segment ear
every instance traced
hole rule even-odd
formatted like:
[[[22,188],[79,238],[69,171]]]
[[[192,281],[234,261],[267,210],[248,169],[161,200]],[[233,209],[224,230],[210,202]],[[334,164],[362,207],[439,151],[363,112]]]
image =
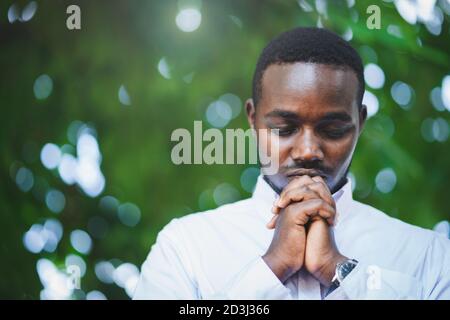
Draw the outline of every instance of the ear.
[[[362,104],[362,105],[359,111],[359,135],[361,134],[367,119],[367,109],[366,105]]]
[[[248,100],[247,98],[245,105],[246,105],[246,109],[247,117],[249,124],[252,129],[255,129],[255,125],[256,111],[253,101],[253,99],[249,98]]]

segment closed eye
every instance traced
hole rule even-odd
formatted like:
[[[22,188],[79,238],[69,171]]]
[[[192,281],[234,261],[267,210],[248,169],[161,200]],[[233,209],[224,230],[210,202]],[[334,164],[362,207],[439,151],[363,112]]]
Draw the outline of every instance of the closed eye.
[[[273,133],[277,134],[278,136],[285,137],[289,136],[297,132],[298,128],[297,127],[289,126],[283,126],[279,127],[275,126],[270,128],[271,129]]]
[[[336,140],[344,137],[353,131],[354,127],[354,125],[350,124],[342,126],[329,126],[321,128],[320,129],[320,133],[327,138]]]

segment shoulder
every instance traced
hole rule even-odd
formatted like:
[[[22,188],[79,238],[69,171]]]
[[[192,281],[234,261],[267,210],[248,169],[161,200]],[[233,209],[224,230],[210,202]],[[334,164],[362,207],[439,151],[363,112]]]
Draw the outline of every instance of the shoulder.
[[[341,244],[347,249],[349,254],[354,255],[357,260],[363,261],[369,265],[377,265],[387,270],[394,271],[420,280],[426,295],[431,297],[434,289],[437,285],[443,285],[450,282],[450,240],[443,235],[431,230],[416,226],[397,219],[371,206],[353,200],[349,212],[348,220],[343,225],[341,229]]]
[[[413,225],[396,218],[392,217],[385,213],[369,205],[357,201],[353,201],[353,209],[356,214],[352,214],[355,224],[363,227],[365,231],[365,236],[370,237],[372,241],[376,241],[387,250],[395,250],[400,256],[403,253],[415,253],[417,258],[421,257],[425,258],[429,254],[430,250],[439,251],[444,255],[448,255],[450,251],[450,240],[444,236],[432,230]]]
[[[403,235],[408,238],[414,238],[422,242],[429,242],[433,240],[437,233],[432,230],[413,225],[391,216],[380,210],[369,205],[357,201],[353,201],[353,210],[358,213],[354,216],[358,219],[366,221],[366,224],[370,224],[375,229],[389,235],[389,232],[393,232],[394,235]]]
[[[201,233],[204,235],[210,231],[220,232],[220,230],[224,230],[230,227],[235,227],[238,225],[243,225],[254,222],[254,220],[258,218],[258,214],[253,205],[252,197],[232,203],[223,205],[213,209],[201,212],[192,213],[182,217],[173,219],[161,230],[160,234],[173,239],[178,239],[183,236],[186,237],[191,237],[196,234]]]

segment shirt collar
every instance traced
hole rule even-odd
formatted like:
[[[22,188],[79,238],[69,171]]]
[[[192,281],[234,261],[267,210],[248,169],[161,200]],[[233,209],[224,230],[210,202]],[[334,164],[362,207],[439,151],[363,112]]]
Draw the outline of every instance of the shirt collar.
[[[271,209],[274,202],[278,197],[278,195],[264,179],[262,175],[259,175],[252,197],[252,198],[257,204],[260,211],[261,209],[261,214],[270,219],[272,215]],[[336,221],[336,226],[341,222],[344,217],[349,205],[353,201],[351,180],[348,178],[346,184],[332,195],[336,203],[337,212]]]

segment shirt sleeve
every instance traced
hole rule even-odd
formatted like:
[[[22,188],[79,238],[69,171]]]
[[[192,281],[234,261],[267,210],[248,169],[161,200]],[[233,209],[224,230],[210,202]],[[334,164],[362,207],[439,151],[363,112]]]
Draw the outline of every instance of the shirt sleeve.
[[[410,299],[425,300],[450,299],[450,241],[442,236],[437,235],[430,244],[420,262],[417,274],[413,275],[397,271],[390,270],[374,265],[368,265],[360,262],[351,273],[346,277],[338,288],[325,298],[330,300],[339,299],[378,299],[389,300]]]
[[[190,299],[194,300],[203,298],[199,290],[196,279],[188,257],[182,247],[181,240],[177,239],[176,234],[179,234],[175,219],[158,234],[156,243],[152,246],[151,250],[141,269],[141,275],[132,299]],[[212,294],[208,294],[208,299],[220,299],[224,300],[233,299],[292,299],[289,289],[285,287],[260,256],[247,265],[228,281],[224,288]]]
[[[445,236],[441,234],[436,234],[434,241],[427,251],[426,258],[427,256],[427,267],[436,271],[431,273],[427,276],[428,282],[425,299],[434,300],[450,300],[450,240]]]
[[[385,269],[375,265],[369,265],[359,262],[358,264],[342,282],[339,287],[327,296],[326,300],[344,299],[359,300],[365,299],[376,300],[380,299],[385,300],[421,299],[423,288],[419,280],[409,275],[398,272]]]
[[[178,299],[182,300],[187,299],[198,299],[197,287],[194,280],[186,258],[175,242],[171,239],[169,230],[174,228],[175,219],[165,227],[158,235],[156,243],[152,246],[151,250],[141,269],[141,274],[134,294],[133,299],[138,300],[145,299],[149,300],[168,299]]]
[[[266,300],[270,299],[275,300],[289,300],[293,299],[289,289],[283,285],[278,278],[264,261],[262,257],[258,257],[247,265],[236,275],[232,278],[222,291],[217,293],[214,299],[251,300]]]

